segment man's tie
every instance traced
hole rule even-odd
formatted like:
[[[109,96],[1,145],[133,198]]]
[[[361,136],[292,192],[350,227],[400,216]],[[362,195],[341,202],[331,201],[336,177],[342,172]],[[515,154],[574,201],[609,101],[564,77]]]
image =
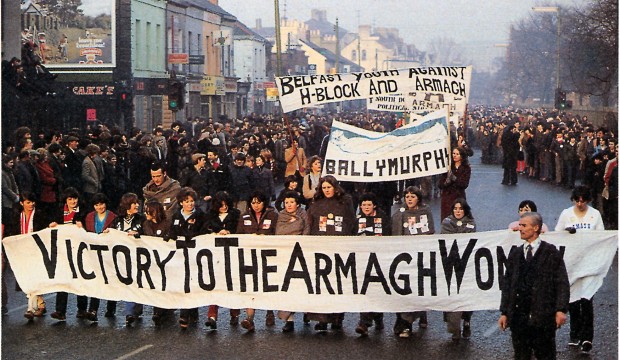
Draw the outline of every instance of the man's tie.
[[[526,261],[528,261],[528,262],[532,260],[533,256],[532,250],[532,246],[531,245],[527,245],[527,250]]]

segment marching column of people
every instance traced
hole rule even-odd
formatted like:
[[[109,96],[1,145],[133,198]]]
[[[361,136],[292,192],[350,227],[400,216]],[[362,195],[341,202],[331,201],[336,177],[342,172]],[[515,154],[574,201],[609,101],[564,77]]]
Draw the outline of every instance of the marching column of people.
[[[434,234],[433,212],[424,203],[433,187],[431,178],[420,182],[429,188],[407,187],[399,194],[346,192],[334,176],[321,177],[321,166],[329,131],[329,118],[311,116],[295,123],[288,137],[284,125],[273,118],[264,118],[264,125],[253,124],[246,118],[239,127],[210,122],[194,123],[190,132],[180,123],[174,123],[170,129],[155,128],[152,135],[132,130],[130,138],[116,129],[98,127],[81,138],[75,130],[65,135],[55,133],[37,150],[32,150],[29,129],[18,129],[13,143],[3,147],[3,223],[6,235],[23,234],[62,224],[74,224],[97,234],[113,227],[134,236],[147,235],[184,243],[201,234],[323,235],[332,236],[346,235],[377,236]],[[516,186],[519,162],[524,161],[523,175],[575,189],[571,198],[576,205],[562,212],[555,231],[617,228],[617,170],[617,148],[614,136],[603,129],[596,130],[587,121],[569,120],[560,115],[549,121],[541,113],[525,119],[518,114],[506,112],[499,116],[475,109],[471,118],[479,133],[470,139],[481,149],[483,163],[497,161],[500,153],[505,171],[504,183]],[[437,187],[441,190],[441,232],[446,234],[476,231],[471,209],[464,198],[472,172],[467,160],[472,151],[466,144],[463,131],[459,130],[459,140],[452,149],[449,173],[438,177]],[[581,299],[557,311],[570,313],[571,344],[588,353],[592,349],[593,335],[592,299]],[[548,252],[536,239],[546,226],[533,214],[537,206],[533,202],[520,204],[521,221],[509,227],[520,232],[524,241],[534,244],[534,260],[538,251]],[[471,313],[446,313],[445,318],[453,340],[471,337]],[[410,337],[413,322],[418,319],[421,329],[429,325],[426,312],[398,313],[394,331],[398,337]],[[343,313],[310,313],[304,315],[304,322],[315,320],[315,331],[341,330]],[[342,120],[368,129],[389,131],[393,126],[387,117],[368,119],[352,115]],[[368,328],[383,329],[383,313],[361,313],[355,331],[362,336],[368,335]],[[499,321],[503,328],[510,326],[515,338],[528,336],[515,320],[509,291],[502,304],[506,319]],[[99,299],[78,296],[77,317],[97,321]],[[45,314],[45,303],[38,297],[31,297],[24,316],[30,321]],[[127,326],[136,321],[143,312],[141,305],[126,302],[123,307]],[[54,319],[66,320],[68,293],[57,293]],[[198,309],[181,309],[179,324],[183,329],[198,322]],[[505,275],[531,296],[532,282],[513,271]],[[277,316],[285,322],[282,332],[294,331],[294,313],[282,309]],[[212,330],[217,330],[218,305],[210,305],[205,325]],[[153,321],[159,326],[175,310],[153,308]],[[247,331],[254,331],[254,309],[246,309],[247,317],[240,323]],[[404,199],[404,206],[392,214],[387,212],[395,195]],[[105,317],[115,317],[116,302],[108,300]],[[276,198],[274,178],[285,182],[285,190]],[[238,325],[240,310],[230,309],[230,325]],[[530,266],[511,253],[510,266]],[[273,312],[268,312],[266,323],[271,326],[276,321]],[[549,340],[552,332],[546,328],[538,330]],[[580,177],[586,186],[575,186]],[[530,350],[514,347],[519,354]],[[526,270],[531,271],[543,263],[537,263]],[[277,211],[270,207],[274,199]],[[366,186],[377,190],[382,186]],[[83,209],[91,210],[85,217]]]

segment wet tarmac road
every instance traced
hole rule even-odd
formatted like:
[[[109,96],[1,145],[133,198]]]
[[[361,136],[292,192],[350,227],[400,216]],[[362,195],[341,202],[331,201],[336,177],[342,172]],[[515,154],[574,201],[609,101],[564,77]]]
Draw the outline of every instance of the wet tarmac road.
[[[30,323],[22,316],[27,306],[24,293],[14,291],[15,285],[13,274],[9,270],[6,274],[9,292],[9,313],[2,317],[2,346],[0,350],[4,359],[165,359],[178,358],[253,359],[404,359],[415,358],[438,359],[504,359],[513,357],[509,331],[500,332],[497,327],[498,311],[481,311],[473,314],[471,339],[453,343],[446,331],[441,312],[429,312],[429,327],[423,330],[414,325],[414,332],[409,339],[399,339],[391,331],[395,318],[394,314],[385,314],[385,330],[375,331],[372,327],[367,338],[359,338],[354,331],[358,318],[358,314],[346,314],[343,331],[316,334],[311,325],[304,325],[298,314],[294,333],[281,333],[282,321],[277,320],[276,326],[268,328],[264,325],[265,311],[257,311],[255,333],[246,334],[244,328],[230,326],[228,312],[221,308],[218,331],[208,331],[204,325],[207,308],[200,308],[200,322],[186,330],[180,330],[175,319],[157,328],[151,320],[151,307],[147,306],[143,317],[131,327],[126,327],[120,302],[115,318],[104,318],[100,307],[99,322],[94,324],[76,317],[75,296],[70,295],[66,322],[58,322],[47,315]],[[512,221],[517,220],[517,204],[524,199],[531,199],[536,202],[546,224],[553,228],[562,209],[570,206],[570,191],[550,184],[533,181],[520,177],[518,186],[508,187],[500,184],[502,172],[498,165],[480,165],[479,156],[472,158],[472,178],[467,193],[479,231],[503,229]],[[568,348],[568,325],[563,326],[557,333],[558,359],[618,359],[618,271],[617,256],[602,287],[594,297],[595,315],[594,347],[589,356]],[[439,227],[439,199],[434,199],[431,203]],[[54,309],[55,295],[47,294],[47,309]]]

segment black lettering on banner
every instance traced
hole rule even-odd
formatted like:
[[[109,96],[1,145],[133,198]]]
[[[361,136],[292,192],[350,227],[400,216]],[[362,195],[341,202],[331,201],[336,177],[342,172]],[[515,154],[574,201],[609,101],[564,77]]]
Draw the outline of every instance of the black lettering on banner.
[[[443,148],[445,149],[434,150],[434,155],[437,169],[441,169],[446,167],[447,151],[447,149]]]
[[[421,155],[419,154],[415,154],[413,155],[412,156],[412,160],[413,164],[414,172],[419,171],[421,172],[422,170],[420,163]]]
[[[253,285],[253,291],[258,293],[258,270],[257,249],[251,249],[251,265],[245,265],[244,253],[244,249],[238,249],[239,270],[240,286],[240,292],[247,292],[246,275],[252,275]]]
[[[365,177],[369,177],[373,176],[373,172],[369,172],[368,169],[368,162],[366,161],[364,161],[364,175]]]
[[[353,159],[351,162],[351,176],[360,176],[361,174],[360,172],[356,171],[355,170],[355,162]]]
[[[57,246],[58,230],[54,228],[51,232],[50,251],[47,250],[42,240],[38,234],[33,234],[32,236],[40,250],[42,255],[42,259],[45,267],[48,274],[48,279],[54,279],[57,262],[57,253],[58,255]]]
[[[383,170],[386,166],[386,160],[384,159],[378,159],[380,160],[376,160],[376,167],[379,171],[379,176],[383,176]]]
[[[355,253],[350,253],[345,264],[340,254],[335,254],[335,265],[337,284],[338,294],[343,294],[342,281],[342,273],[346,278],[351,273],[351,280],[353,289],[353,294],[358,294],[358,289],[356,269],[356,257]]]
[[[292,77],[281,77],[277,79],[281,82],[280,83],[282,92],[281,96],[283,96],[287,95],[291,93],[295,90],[295,87],[290,84],[293,79]]]
[[[424,170],[427,171],[429,170],[428,162],[432,159],[432,155],[431,152],[426,151],[422,154],[424,161]]]
[[[84,269],[83,258],[83,251],[87,249],[88,249],[88,244],[84,243],[85,242],[81,242],[78,246],[77,255],[77,263],[79,272],[83,279],[88,280],[93,279],[96,277],[93,270],[89,273],[86,273]]]
[[[100,268],[104,281],[105,284],[108,284],[108,280],[103,261],[102,251],[109,251],[109,247],[106,245],[97,245],[91,244],[90,246],[90,250],[92,250],[96,251],[100,267]]]
[[[316,294],[321,294],[321,277],[325,283],[326,288],[329,294],[335,294],[328,277],[332,270],[332,261],[330,257],[325,254],[319,253],[315,253],[315,263],[316,285]],[[321,261],[325,262],[325,267],[321,267]]]
[[[410,160],[411,160],[409,156],[403,156],[405,157],[400,157],[401,170],[401,174],[406,174],[410,173],[411,170],[410,165],[411,167]]]
[[[326,174],[334,174],[335,172],[335,160],[330,159],[326,159],[325,162],[325,168]]]
[[[77,275],[73,258],[72,247],[71,239],[65,239],[66,248],[67,252],[67,259],[69,264],[73,279],[77,279]]]
[[[410,264],[412,260],[412,256],[407,253],[401,253],[395,257],[390,267],[390,271],[389,275],[390,279],[390,283],[393,289],[400,295],[408,295],[412,293],[410,279],[409,275],[403,274],[398,274],[398,280],[402,281],[404,286],[402,288],[396,281],[395,275],[398,265],[403,262]]]
[[[338,175],[348,175],[348,161],[346,160],[339,160],[338,163]]]
[[[424,277],[429,277],[431,282],[431,296],[437,296],[437,288],[436,265],[436,252],[430,252],[430,268],[424,268],[423,259],[424,261],[424,252],[418,252],[418,296],[424,296]]]
[[[562,259],[564,256],[565,250],[565,246],[560,246],[559,251],[561,255]]]
[[[481,248],[476,251],[475,256],[475,264],[476,282],[478,287],[482,290],[490,290],[493,286],[494,278],[493,263],[493,259],[491,251],[487,248]],[[482,270],[480,262],[481,258],[485,258],[487,267],[487,277],[486,281],[483,281],[481,276]]]
[[[365,295],[367,291],[370,282],[377,282],[382,284],[385,294],[391,294],[391,292],[377,258],[376,253],[370,253],[368,260],[367,266],[365,272],[364,279],[361,291],[361,295]],[[374,268],[376,275],[372,275]]]
[[[191,289],[190,284],[190,278],[191,276],[190,271],[189,250],[187,246],[183,246],[185,247],[182,247],[184,259],[184,292],[186,293],[190,293]],[[177,244],[181,243],[177,240]]]
[[[268,266],[268,257],[272,257],[277,256],[277,251],[274,249],[269,249],[267,250],[261,250],[262,270],[263,292],[277,292],[279,288],[278,285],[269,285],[268,278],[269,273],[273,273],[277,272],[277,266],[273,265],[274,266]]]
[[[497,261],[499,285],[500,290],[504,289],[503,288],[503,282],[505,271],[506,271],[507,257],[504,252],[504,249],[500,246],[498,246],[496,250],[497,254]],[[510,254],[510,251],[514,251],[517,247],[516,245],[513,245],[510,250],[509,252]]]
[[[210,291],[214,289],[216,284],[215,276],[214,271],[213,256],[212,252],[208,249],[202,249],[196,254],[196,259],[198,270],[198,280],[200,288],[206,291]],[[204,268],[202,262],[202,257],[206,257],[208,266],[209,283],[205,283],[204,278]]]
[[[445,278],[447,285],[448,295],[450,295],[451,287],[452,273],[456,272],[457,294],[460,293],[460,288],[467,265],[468,260],[477,242],[477,239],[470,239],[463,253],[462,258],[459,254],[459,248],[456,240],[453,241],[449,254],[448,254],[445,240],[439,239],[439,246]]]
[[[310,89],[306,88],[301,88],[303,89],[299,89],[299,91],[301,98],[302,105],[310,104],[311,102]]]
[[[154,254],[156,263],[158,267],[160,270],[162,281],[162,286],[161,290],[164,291],[166,290],[166,285],[167,281],[165,269],[166,264],[170,261],[176,252],[177,251],[170,251],[168,255],[165,259],[161,260],[158,251],[154,250]]]
[[[225,276],[226,278],[227,290],[232,292],[233,288],[231,269],[230,256],[230,247],[239,247],[239,242],[238,238],[234,237],[216,237],[215,240],[215,247],[224,247]]]
[[[389,175],[398,175],[398,158],[390,158],[389,160],[388,158],[388,163]]]
[[[308,294],[313,294],[314,292],[310,275],[308,269],[306,260],[299,242],[296,242],[293,248],[287,269],[285,275],[283,283],[281,290],[284,292],[287,292],[290,285],[290,280],[294,278],[299,279],[304,279],[305,283],[307,287]],[[301,271],[295,270],[295,266],[298,261],[302,269]]]
[[[117,277],[122,284],[128,285],[132,284],[133,280],[132,277],[130,249],[123,245],[115,245],[112,250],[113,259]],[[124,255],[125,268],[127,276],[123,276],[120,271],[119,266],[118,255],[119,253]]]
[[[136,258],[137,266],[136,264],[137,271],[136,278],[137,284],[139,288],[143,288],[142,279],[142,273],[144,273],[149,285],[150,289],[156,289],[151,278],[149,271],[151,263],[150,253],[149,253],[148,249],[140,247],[136,247]],[[143,263],[142,260],[144,257],[145,261]]]

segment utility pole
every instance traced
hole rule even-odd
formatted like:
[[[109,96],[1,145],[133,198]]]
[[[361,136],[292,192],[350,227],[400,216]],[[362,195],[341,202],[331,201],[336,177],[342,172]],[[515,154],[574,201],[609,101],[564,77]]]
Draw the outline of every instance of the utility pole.
[[[339,44],[339,27],[338,18],[336,18],[335,32],[336,36],[336,59],[335,63],[336,73],[340,73],[339,68],[340,47]]]
[[[277,59],[276,70],[275,74],[279,77],[281,74],[281,32],[280,25],[279,4],[279,0],[274,0],[275,6],[275,19],[276,41],[276,55]]]
[[[358,21],[358,35],[357,50],[358,64],[359,70],[357,71],[361,71],[361,40],[359,28],[360,26],[360,12],[358,9],[357,13]]]

